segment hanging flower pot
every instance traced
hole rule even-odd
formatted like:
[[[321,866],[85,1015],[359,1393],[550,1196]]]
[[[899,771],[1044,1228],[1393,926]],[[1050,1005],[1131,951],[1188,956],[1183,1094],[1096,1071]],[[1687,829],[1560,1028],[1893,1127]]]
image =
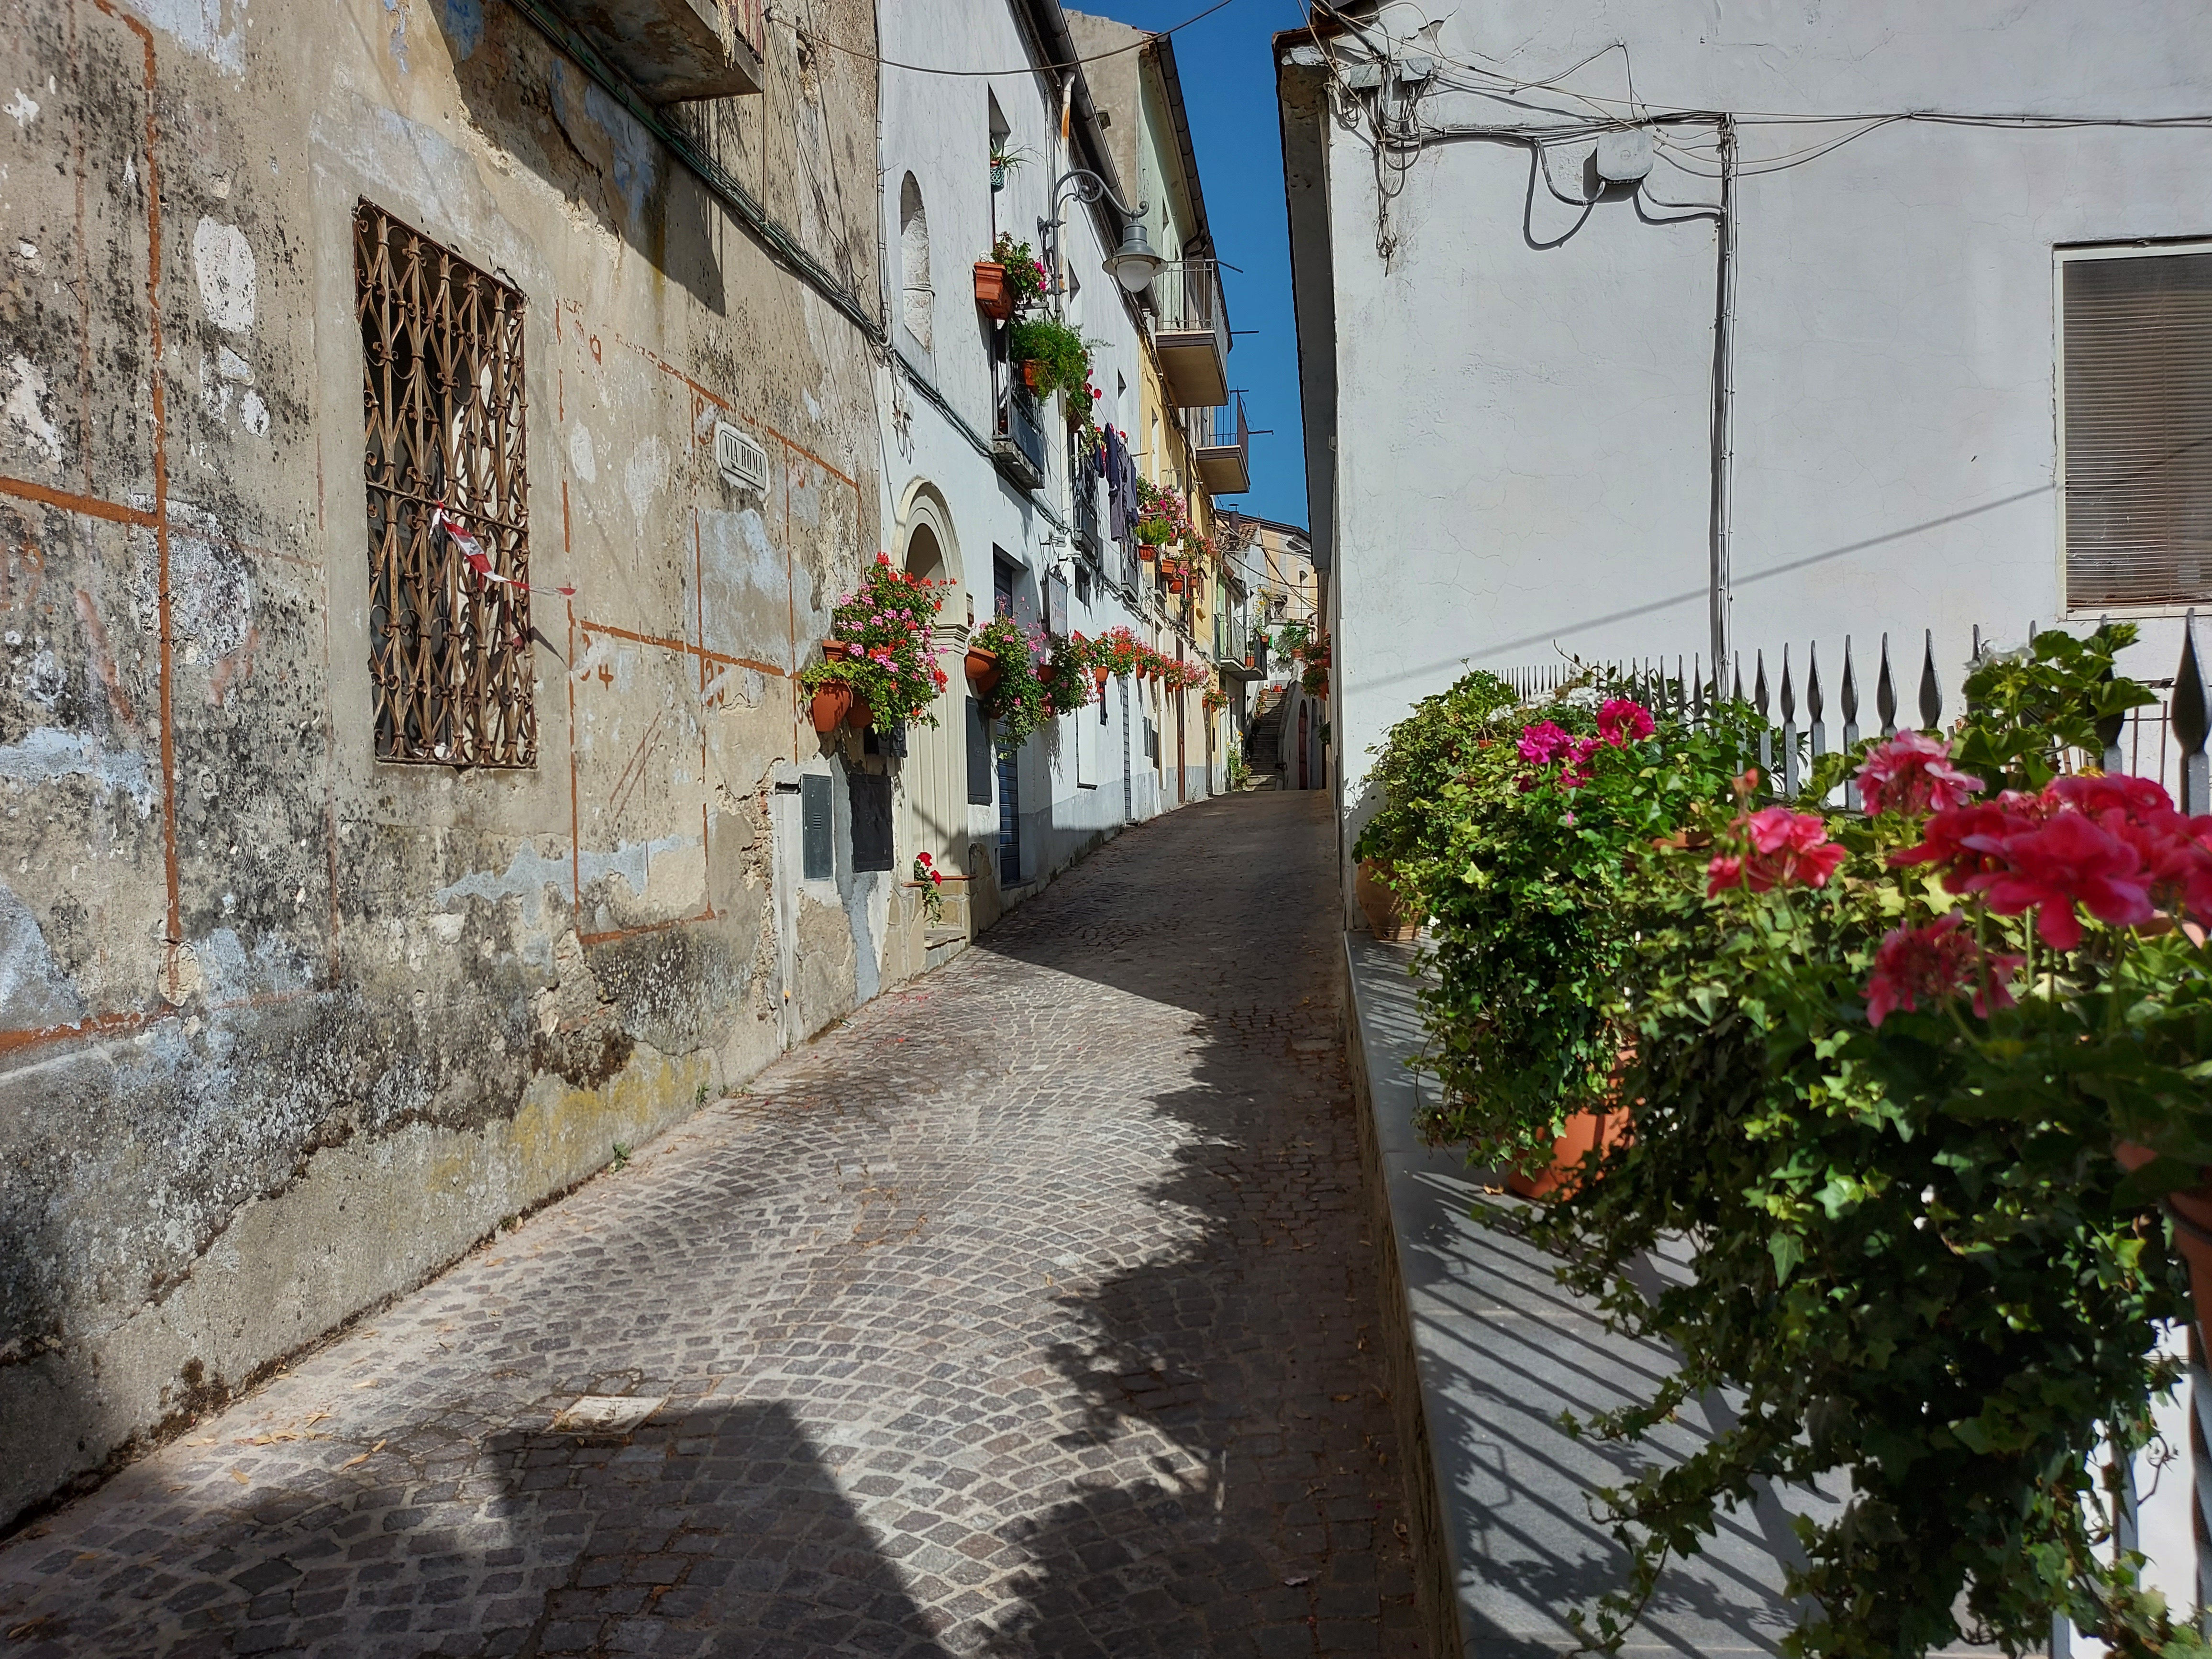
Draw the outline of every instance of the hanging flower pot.
[[[1138,550],[1139,559],[1146,563],[1152,562],[1157,557],[1157,549],[1152,544],[1139,542]]]
[[[873,711],[866,700],[855,693],[852,697],[850,706],[845,716],[845,725],[855,730],[865,730],[872,721]]]
[[[975,301],[988,314],[1001,321],[1011,319],[1013,309],[1013,298],[1005,265],[994,261],[977,261],[974,266]]]
[[[1243,659],[1243,665],[1249,669],[1255,667],[1255,658],[1253,653],[1247,653]]]
[[[1091,670],[1092,678],[1097,689],[1103,693],[1111,671],[1106,665],[1095,665]]]
[[[998,683],[1000,672],[995,654],[989,650],[971,646],[966,651],[964,672],[977,693],[987,693]]]
[[[1179,594],[1184,592],[1185,582],[1182,577],[1176,576],[1170,579],[1167,585],[1170,592]]]
[[[834,731],[845,721],[854,699],[851,687],[843,682],[830,681],[822,684],[815,690],[811,702],[811,719],[816,730],[825,735]]]
[[[1030,359],[1021,365],[1024,383],[1032,393],[1041,393],[1046,387],[1048,374],[1047,365]]]

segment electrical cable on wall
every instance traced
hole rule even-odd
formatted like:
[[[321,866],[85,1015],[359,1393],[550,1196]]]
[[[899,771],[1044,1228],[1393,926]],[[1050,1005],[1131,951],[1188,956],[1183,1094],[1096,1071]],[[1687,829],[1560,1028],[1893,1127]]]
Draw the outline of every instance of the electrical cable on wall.
[[[1682,173],[1719,183],[1718,204],[1672,203],[1649,192],[1642,178],[1632,186],[1640,219],[1657,225],[1709,216],[1716,221],[1718,245],[1711,408],[1710,624],[1714,661],[1725,660],[1730,598],[1735,325],[1740,181],[1808,166],[1878,131],[1908,123],[2022,131],[2089,129],[2212,131],[2212,112],[2164,116],[2063,116],[2033,112],[1914,110],[1834,113],[1652,108],[1636,94],[1632,56],[1626,41],[1615,41],[1542,80],[1528,80],[1453,57],[1437,44],[1443,20],[1429,19],[1407,0],[1386,0],[1364,26],[1328,0],[1307,0],[1308,32],[1328,78],[1331,113],[1370,148],[1376,184],[1376,250],[1387,270],[1398,243],[1391,225],[1392,205],[1425,148],[1463,138],[1516,143],[1530,149],[1531,168],[1522,235],[1532,249],[1562,246],[1587,225],[1605,188],[1571,198],[1551,180],[1547,152],[1560,145],[1640,127],[1651,132],[1654,156]],[[1508,123],[1442,123],[1425,119],[1419,105],[1431,88],[1497,102],[1534,118]],[[1775,155],[1743,159],[1738,149],[1741,127],[1849,125],[1846,132]],[[1625,100],[1569,89],[1559,83],[1617,50],[1620,52],[1629,96]],[[1533,217],[1540,175],[1552,195],[1583,210],[1572,226],[1550,242],[1538,240]],[[1412,39],[1394,38],[1382,25],[1381,15],[1402,4],[1425,18]],[[1369,54],[1347,57],[1323,40],[1320,14]],[[1655,220],[1642,211],[1646,200],[1684,216]],[[1346,70],[1372,69],[1372,83],[1354,86]],[[1711,126],[1711,142],[1680,131]]]

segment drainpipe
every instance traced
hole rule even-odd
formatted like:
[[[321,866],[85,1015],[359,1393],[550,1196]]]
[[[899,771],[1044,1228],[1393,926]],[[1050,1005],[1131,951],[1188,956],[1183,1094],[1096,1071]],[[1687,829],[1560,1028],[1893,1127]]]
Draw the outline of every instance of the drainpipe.
[[[1722,685],[1730,632],[1734,366],[1733,358],[1737,273],[1735,193],[1736,133],[1733,115],[1719,117],[1721,184],[1711,426],[1711,481],[1709,617],[1716,686]]]
[[[1056,179],[1072,169],[1072,106],[1074,71],[1072,68],[1062,74],[1059,154],[1049,176]],[[1055,236],[1057,296],[1060,301],[1063,318],[1065,314],[1068,259],[1066,245],[1066,233],[1064,225]],[[1056,200],[1050,210],[1057,217],[1062,210]]]

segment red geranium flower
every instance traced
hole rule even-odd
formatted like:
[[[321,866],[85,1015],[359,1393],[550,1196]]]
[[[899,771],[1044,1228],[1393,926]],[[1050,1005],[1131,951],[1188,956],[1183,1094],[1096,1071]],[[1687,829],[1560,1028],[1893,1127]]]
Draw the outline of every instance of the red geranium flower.
[[[2082,930],[2074,906],[2078,902],[2110,926],[2133,926],[2151,921],[2156,913],[2149,900],[2150,878],[2136,850],[2079,812],[2061,812],[2040,823],[2009,827],[2007,834],[1974,836],[1999,862],[1999,867],[1969,877],[1961,884],[1964,890],[1983,892],[1990,908],[2000,915],[2019,915],[2035,908],[2038,933],[2056,950],[2071,950],[2079,944]]]
[[[1936,1005],[1971,985],[1974,1013],[1985,1018],[1992,1008],[2014,1006],[2008,983],[2026,960],[2020,955],[1984,951],[1972,933],[1963,931],[1961,919],[1954,914],[1922,927],[1900,927],[1889,932],[1878,948],[1874,969],[1867,988],[1869,1023],[1877,1028],[1896,1009],[1916,1012],[1922,999]]]

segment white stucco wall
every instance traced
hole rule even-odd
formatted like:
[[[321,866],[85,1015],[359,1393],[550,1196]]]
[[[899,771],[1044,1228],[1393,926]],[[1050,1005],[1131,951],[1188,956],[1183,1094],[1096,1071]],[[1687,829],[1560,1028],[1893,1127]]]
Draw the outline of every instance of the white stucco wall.
[[[1335,306],[1339,746],[1355,820],[1365,752],[1409,704],[1473,665],[1554,662],[1553,644],[1589,657],[1705,650],[1717,247],[1711,122],[1677,126],[1640,193],[1564,202],[1520,141],[1463,137],[1430,144],[1406,168],[1388,211],[1392,259],[1378,258],[1376,167],[1368,146],[1330,125],[1325,168]],[[1745,118],[1738,187],[1732,635],[1745,659],[1819,641],[1831,709],[1846,633],[1870,708],[1875,647],[1888,629],[1908,704],[1927,627],[1952,706],[1973,625],[2003,641],[2063,617],[2056,478],[2054,248],[2063,244],[2212,234],[2212,131],[2103,127],[2028,130],[1899,121],[1814,156],[1856,125],[1756,125]],[[2212,12],[2185,0],[1854,0],[1850,5],[1507,0],[1479,9],[1388,5],[1382,27],[1401,41],[1439,14],[1438,59],[1540,81],[1596,53],[1554,96],[1512,104],[1427,82],[1417,109],[1430,129],[1691,110],[1842,114],[1926,109],[2142,118],[2212,112]],[[2150,619],[2135,672],[2170,675],[2179,647],[2176,620]],[[1588,140],[1559,144],[1548,173],[1577,195]]]
[[[995,231],[988,159],[992,99],[1011,129],[1010,143],[1030,159],[1011,171],[995,201],[995,225],[1044,253],[1037,222],[1051,216],[1052,181],[1073,165],[1060,140],[1058,86],[1033,73],[955,77],[882,69],[881,204],[890,313],[897,317],[902,180],[913,174],[927,212],[933,306],[929,349],[905,330],[896,337],[901,364],[883,377],[884,521],[895,556],[905,543],[907,506],[922,490],[941,501],[951,533],[945,557],[962,589],[945,602],[944,619],[986,621],[993,612],[994,551],[1023,568],[1024,593],[1033,600],[1055,564],[1067,573],[1065,526],[1073,522],[1061,418],[1055,408],[1044,410],[1053,473],[1041,494],[1050,510],[1003,480],[990,459],[914,383],[931,381],[970,429],[988,441],[994,423],[988,331],[993,325],[973,302],[970,266],[988,255]],[[1141,712],[1133,691],[1126,744],[1122,696],[1109,681],[1105,725],[1095,728],[1096,782],[1079,779],[1073,715],[1026,744],[1018,762],[1018,805],[1025,885],[1051,875],[1103,836],[1159,809],[1158,782],[1145,756]],[[1077,285],[1066,319],[1095,343],[1093,379],[1107,393],[1097,418],[1133,432],[1139,422],[1139,347],[1133,323],[1102,261],[1109,252],[1087,209],[1073,200],[1063,206],[1066,256]],[[883,58],[948,68],[1010,70],[1029,60],[1010,7],[939,0],[901,0],[878,6]],[[1078,597],[1071,577],[1070,626],[1088,636],[1125,624],[1157,642],[1157,631],[1109,586],[1094,582],[1088,605]],[[968,808],[969,838],[995,851],[1000,819],[997,804]],[[1135,773],[1124,782],[1125,748]]]

